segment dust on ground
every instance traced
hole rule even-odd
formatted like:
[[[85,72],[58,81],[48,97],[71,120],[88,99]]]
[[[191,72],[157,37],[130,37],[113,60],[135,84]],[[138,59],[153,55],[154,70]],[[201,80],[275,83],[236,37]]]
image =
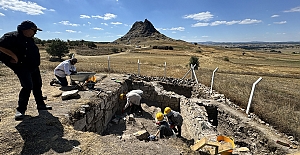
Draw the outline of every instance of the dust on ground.
[[[46,103],[52,106],[54,110],[37,112],[33,96],[31,96],[24,121],[14,121],[15,108],[17,107],[18,94],[20,89],[20,84],[15,74],[8,68],[0,64],[0,81],[1,85],[0,90],[1,97],[0,104],[0,149],[0,154],[24,154],[22,155],[32,154],[99,154],[103,155],[108,154],[145,154],[149,155],[154,154],[204,154],[206,153],[192,151],[189,146],[195,143],[187,133],[187,129],[183,125],[182,138],[159,139],[158,141],[140,141],[132,134],[138,131],[146,129],[151,134],[155,134],[157,128],[154,121],[154,114],[161,109],[142,103],[144,114],[142,117],[136,117],[134,122],[123,121],[129,116],[121,115],[123,119],[117,124],[113,124],[104,135],[100,135],[90,132],[83,132],[74,130],[72,126],[65,122],[65,116],[72,107],[72,102],[84,102],[84,100],[79,99],[68,101],[64,101],[58,96],[61,92],[58,87],[52,86],[48,83],[55,77],[51,71],[41,71],[43,82],[43,92],[47,97]],[[251,123],[250,126],[262,128],[266,131],[264,132],[270,139],[275,139],[279,136],[269,131],[267,127]],[[224,133],[228,132],[225,126],[221,132]],[[226,105],[222,105],[224,109],[229,108]],[[251,143],[251,139],[248,139],[249,143]],[[247,139],[247,136],[241,138]]]
[[[64,122],[64,116],[68,111],[68,102],[62,101],[60,97],[54,97],[61,93],[58,87],[50,86],[49,82],[55,77],[51,71],[41,71],[43,82],[43,94],[47,96],[46,104],[52,105],[53,110],[45,111],[37,111],[33,96],[31,96],[25,116],[24,121],[15,121],[14,116],[17,106],[18,94],[21,88],[18,80],[15,74],[7,67],[0,66],[0,81],[2,84],[0,88],[1,99],[0,104],[0,116],[1,120],[0,125],[0,154],[87,154],[173,154],[198,154],[198,152],[191,151],[189,147],[193,142],[186,137],[184,130],[182,134],[184,138],[160,139],[157,141],[141,141],[134,137],[133,133],[146,128],[150,134],[155,134],[156,128],[153,116],[158,109],[155,107],[149,107],[145,104],[142,104],[145,112],[143,117],[136,117],[136,121],[128,124],[125,120],[115,125],[104,135],[99,135],[94,133],[77,131],[71,126]],[[80,102],[79,98],[76,102]],[[125,114],[123,117],[126,118]]]

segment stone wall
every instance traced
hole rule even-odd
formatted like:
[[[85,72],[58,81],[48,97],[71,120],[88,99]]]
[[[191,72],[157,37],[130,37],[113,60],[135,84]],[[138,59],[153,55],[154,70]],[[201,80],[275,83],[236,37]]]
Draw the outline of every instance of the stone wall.
[[[117,87],[110,91],[104,90],[98,93],[95,98],[91,98],[89,103],[82,106],[71,114],[69,119],[75,130],[95,132],[101,135],[108,127],[109,123],[116,114],[120,114],[121,109],[124,107],[126,101],[118,99],[120,94],[135,89],[143,90],[142,102],[148,104],[148,106],[156,106],[163,110],[165,107],[169,107],[174,110],[181,112],[184,118],[184,122],[188,127],[190,134],[195,140],[200,138],[213,127],[208,121],[208,115],[204,106],[196,104],[201,101],[192,101],[186,98],[192,96],[193,87],[185,84],[191,82],[188,80],[181,80],[182,85],[177,85],[179,80],[169,80],[163,79],[150,81],[148,77],[142,78],[138,78],[134,77],[130,77],[123,82]],[[216,133],[208,133],[212,135]]]
[[[75,130],[95,132],[99,134],[103,134],[107,127],[109,123],[116,113],[120,112],[124,105],[124,101],[119,98],[120,94],[128,91],[127,83],[123,82],[119,82],[121,83],[113,87],[107,86],[109,87],[100,88],[96,91],[89,91],[85,93],[93,93],[92,97],[87,99],[90,101],[87,104],[81,105],[81,107],[69,113],[69,117],[68,119],[70,124],[73,125]]]

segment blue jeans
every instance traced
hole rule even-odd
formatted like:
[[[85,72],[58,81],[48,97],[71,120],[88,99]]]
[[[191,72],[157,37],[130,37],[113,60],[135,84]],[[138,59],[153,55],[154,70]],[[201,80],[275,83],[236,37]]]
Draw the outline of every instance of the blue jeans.
[[[20,92],[19,93],[19,98],[17,110],[22,113],[26,113],[25,112],[27,109],[27,107],[31,91],[32,90],[37,106],[37,109],[45,107],[45,104],[43,99],[41,87],[42,87],[42,81],[39,68],[37,67],[33,69],[14,69],[14,73],[16,74],[19,79],[21,86],[22,87]]]

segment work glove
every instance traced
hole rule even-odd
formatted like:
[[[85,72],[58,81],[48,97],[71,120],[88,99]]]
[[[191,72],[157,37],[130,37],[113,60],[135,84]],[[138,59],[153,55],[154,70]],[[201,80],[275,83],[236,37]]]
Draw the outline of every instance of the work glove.
[[[170,128],[174,129],[172,128],[175,128],[175,125],[171,124],[170,127]]]
[[[148,137],[150,141],[154,141],[156,138],[156,136],[155,135],[151,135]]]

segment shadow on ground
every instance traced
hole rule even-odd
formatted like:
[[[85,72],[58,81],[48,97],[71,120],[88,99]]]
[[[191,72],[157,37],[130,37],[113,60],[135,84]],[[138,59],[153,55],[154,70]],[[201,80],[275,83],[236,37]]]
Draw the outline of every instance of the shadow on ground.
[[[75,140],[69,140],[62,138],[64,135],[64,130],[62,125],[58,118],[53,116],[52,114],[47,111],[39,111],[39,115],[35,117],[26,117],[21,123],[16,126],[16,128],[19,132],[24,142],[23,148],[21,153],[22,155],[29,154],[42,154],[49,151],[51,149],[56,152],[60,153],[72,151],[73,147],[80,145],[79,141]]]

